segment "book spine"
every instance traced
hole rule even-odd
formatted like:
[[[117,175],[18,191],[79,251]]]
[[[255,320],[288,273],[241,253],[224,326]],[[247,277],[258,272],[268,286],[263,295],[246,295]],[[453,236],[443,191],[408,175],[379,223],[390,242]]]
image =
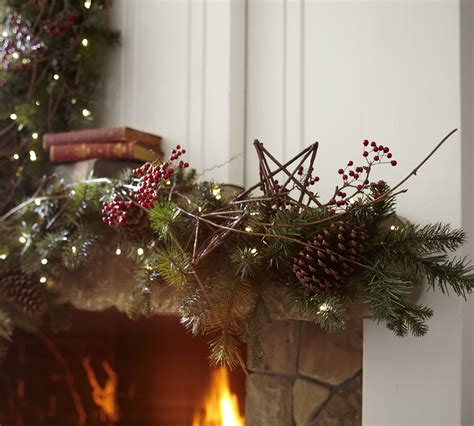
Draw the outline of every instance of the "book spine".
[[[75,143],[117,143],[124,142],[126,139],[125,128],[121,127],[114,128],[110,128],[94,129],[56,133],[51,133],[43,135],[43,147],[47,148],[54,145],[70,144]]]
[[[50,146],[50,162],[70,162],[96,158],[105,159],[130,160],[134,158],[133,149],[134,143],[85,143],[77,144],[63,144]]]

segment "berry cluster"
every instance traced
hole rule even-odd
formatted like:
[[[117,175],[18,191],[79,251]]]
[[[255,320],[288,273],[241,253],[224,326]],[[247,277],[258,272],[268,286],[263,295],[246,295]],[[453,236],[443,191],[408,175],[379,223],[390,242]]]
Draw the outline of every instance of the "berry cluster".
[[[362,166],[354,166],[353,160],[349,161],[344,169],[338,169],[338,174],[342,176],[343,184],[340,189],[337,189],[335,196],[329,202],[330,205],[334,205],[340,207],[346,205],[349,199],[347,194],[343,189],[350,188],[357,190],[352,196],[362,191],[369,186],[383,189],[385,185],[384,181],[370,182],[368,178],[372,167],[379,164],[385,164],[389,163],[393,166],[397,166],[397,161],[392,159],[393,155],[388,147],[381,145],[377,145],[375,141],[369,142],[367,139],[363,141],[364,150],[362,155],[365,159],[367,164]]]
[[[122,197],[115,195],[110,202],[104,202],[102,211],[103,215],[102,221],[113,227],[120,227],[125,225],[127,220],[133,209],[137,208],[132,201],[126,201]]]
[[[181,149],[181,145],[177,145],[172,151],[171,155],[169,157],[169,162],[164,162],[156,165],[148,163],[133,171],[133,176],[140,178],[138,188],[133,195],[138,204],[144,208],[152,208],[155,202],[159,200],[159,196],[158,191],[162,184],[171,178],[175,171],[174,167],[181,168],[185,168],[189,167],[189,163],[179,160],[181,156],[186,153],[186,149]],[[178,160],[180,161],[175,165],[172,163]]]
[[[313,169],[312,166],[308,171],[308,183],[309,185],[313,185],[321,179],[317,176],[313,177],[312,175]],[[301,165],[298,169],[297,173],[299,176],[303,176],[304,174],[304,167],[302,166]]]
[[[104,214],[103,221],[113,227],[119,227],[125,225],[129,217],[140,207],[147,209],[151,209],[160,198],[159,191],[172,177],[176,170],[189,167],[189,163],[180,159],[182,155],[187,152],[178,145],[173,149],[168,161],[161,163],[146,163],[132,171],[132,175],[138,185],[132,190],[127,198],[123,195],[114,196],[110,202],[104,203],[102,213]]]
[[[80,17],[76,14],[71,14],[64,19],[55,19],[57,20],[50,19],[46,19],[41,22],[45,31],[48,34],[55,37],[62,37],[68,29],[69,29],[77,23],[78,23]]]

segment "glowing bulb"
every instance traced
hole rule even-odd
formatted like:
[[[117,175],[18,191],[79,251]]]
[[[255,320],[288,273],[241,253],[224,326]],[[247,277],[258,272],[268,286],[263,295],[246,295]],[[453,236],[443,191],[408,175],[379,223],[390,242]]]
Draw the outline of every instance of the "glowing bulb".
[[[48,263],[48,259],[44,258],[41,260],[41,264],[46,265]]]
[[[1,254],[0,257],[1,260],[5,260],[7,258],[7,254]]]
[[[319,308],[320,313],[321,312],[325,312],[329,310],[329,306],[326,304],[321,304]]]
[[[138,248],[137,250],[137,254],[140,256],[142,256],[144,253],[144,249],[142,248]]]
[[[58,79],[59,81],[59,77],[60,78],[58,74],[54,74],[53,77],[53,79],[57,81]]]
[[[18,52],[14,52],[12,55],[13,58],[15,59],[19,59],[19,54]]]
[[[82,45],[85,47],[89,46],[88,45],[88,39],[86,38],[85,37],[82,41]]]
[[[40,206],[41,204],[41,199],[37,198],[34,200],[35,205]]]
[[[73,188],[70,192],[70,195],[74,196],[75,194],[76,196],[76,192]]]
[[[120,248],[117,248],[115,254],[117,255],[121,255],[122,252]]]
[[[90,9],[92,1],[91,3],[91,0],[87,0],[84,2],[84,6],[86,9]]]
[[[7,31],[3,31],[2,34],[3,37],[7,37],[8,36],[8,32]]]
[[[75,254],[76,254],[77,250],[78,249],[74,246],[72,246],[71,249],[72,253]]]
[[[15,120],[17,119],[17,115],[14,113],[13,112],[10,116],[10,119]]]
[[[202,212],[202,207],[200,206],[198,206],[198,212]]]
[[[217,200],[219,200],[223,197],[219,194],[215,196],[216,201]]]
[[[85,117],[89,117],[91,114],[91,112],[87,109],[83,109],[82,111],[82,115]]]
[[[77,101],[76,98],[72,98],[71,100],[71,104],[76,104]]]
[[[245,229],[246,232],[252,232],[253,230],[253,228],[249,226],[246,226]]]
[[[36,140],[37,138],[38,140],[39,134],[37,132],[33,132],[35,133],[32,133],[32,138]]]
[[[30,155],[30,159],[31,161],[35,161],[37,160],[37,156],[34,150],[30,150],[29,155]]]
[[[257,253],[257,249],[256,248],[252,248],[250,251],[251,254],[256,254]]]
[[[19,160],[19,154],[15,153],[13,156],[14,161],[15,160]]]
[[[68,239],[66,236],[62,238],[63,241],[67,241]]]
[[[36,106],[39,106],[40,105],[40,101],[38,100],[35,101]]]
[[[19,237],[19,242],[23,244],[24,244],[28,241],[27,240],[24,236],[20,236],[22,237]]]
[[[396,230],[396,226],[392,225],[390,228],[391,232],[392,231]]]
[[[47,278],[43,276],[43,277],[40,278],[40,283],[44,284],[45,283],[47,282]]]

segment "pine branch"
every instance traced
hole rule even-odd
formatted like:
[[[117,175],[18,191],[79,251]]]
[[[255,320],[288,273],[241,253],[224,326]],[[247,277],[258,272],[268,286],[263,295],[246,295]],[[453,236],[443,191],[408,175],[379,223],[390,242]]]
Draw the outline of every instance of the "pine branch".
[[[156,261],[151,265],[168,284],[174,287],[181,288],[186,284],[189,271],[190,260],[179,250],[173,247],[170,248],[158,250],[155,257]]]
[[[163,201],[158,203],[148,212],[151,228],[159,234],[162,239],[167,239],[173,225],[177,222],[180,215],[180,211],[174,203],[170,202]]]

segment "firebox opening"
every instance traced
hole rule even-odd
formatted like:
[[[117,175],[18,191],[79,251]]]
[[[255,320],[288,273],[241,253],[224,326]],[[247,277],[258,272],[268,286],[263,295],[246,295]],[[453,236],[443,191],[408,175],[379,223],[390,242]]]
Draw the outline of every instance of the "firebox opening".
[[[72,311],[72,326],[68,331],[47,335],[45,340],[31,333],[17,332],[5,361],[0,367],[0,394],[9,396],[0,400],[0,424],[29,425],[61,425],[78,424],[77,398],[71,394],[71,379],[76,389],[88,425],[161,426],[240,426],[245,423],[231,422],[224,417],[220,423],[206,422],[206,408],[210,395],[216,395],[216,376],[220,387],[228,376],[229,386],[219,397],[223,401],[225,414],[232,411],[237,419],[244,415],[245,388],[245,374],[239,369],[229,372],[208,366],[208,343],[205,337],[194,337],[183,328],[177,317],[161,316],[133,321],[114,309],[101,312]],[[67,368],[61,363],[60,357],[66,362]]]

